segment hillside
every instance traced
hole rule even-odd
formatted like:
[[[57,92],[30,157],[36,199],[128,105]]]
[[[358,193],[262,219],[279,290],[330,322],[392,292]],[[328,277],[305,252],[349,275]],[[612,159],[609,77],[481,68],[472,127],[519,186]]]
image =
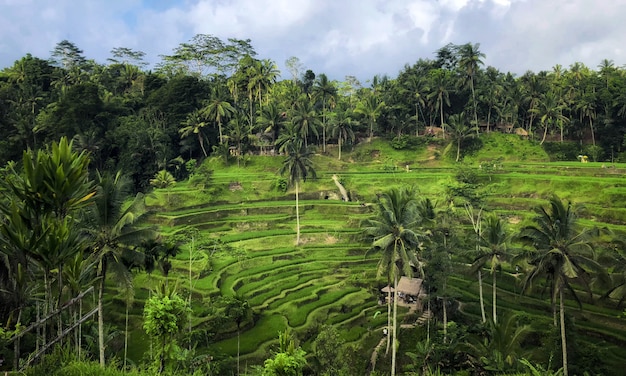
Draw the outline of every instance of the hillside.
[[[380,339],[380,330],[386,323],[385,307],[377,304],[377,290],[386,284],[383,277],[376,277],[376,257],[364,258],[368,246],[359,237],[361,221],[372,215],[376,194],[392,186],[411,185],[418,187],[420,194],[444,205],[451,191],[481,196],[485,210],[496,212],[507,219],[514,232],[532,218],[531,207],[542,205],[552,193],[586,207],[581,221],[584,225],[625,230],[626,165],[606,165],[599,163],[551,162],[541,147],[512,135],[483,135],[484,147],[466,158],[463,163],[453,164],[444,144],[438,141],[409,150],[395,150],[383,139],[359,145],[338,160],[330,146],[326,155],[317,155],[314,160],[318,178],[301,185],[300,209],[303,243],[295,246],[294,190],[281,191],[284,181],[277,173],[283,158],[250,156],[244,166],[226,165],[219,159],[206,160],[203,168],[211,170],[200,185],[180,182],[173,188],[155,191],[148,202],[154,213],[150,222],[159,225],[163,233],[183,241],[183,252],[176,257],[170,279],[176,279],[178,287],[186,296],[191,281],[194,330],[212,327],[206,320],[211,304],[218,296],[240,295],[249,302],[255,315],[242,325],[240,351],[246,364],[258,364],[266,357],[279,332],[289,327],[295,330],[305,350],[311,352],[311,343],[322,324],[334,325],[345,342],[360,344],[364,360]],[[607,365],[618,361],[626,341],[626,322],[620,319],[614,303],[593,301],[578,312],[574,301],[568,301],[570,318],[576,321],[576,329],[594,345],[605,342],[611,355],[606,359]],[[524,312],[538,322],[551,322],[547,297],[539,295],[519,296],[519,279],[509,266],[501,273],[499,285],[501,309]],[[479,319],[477,282],[458,269],[450,284],[463,308],[452,317],[462,323]],[[202,351],[221,359],[237,352],[236,326],[231,323],[217,332],[211,341],[200,345]],[[140,300],[160,276],[138,277],[135,283],[145,292],[137,295]],[[138,332],[131,341],[132,352],[138,357],[146,350],[142,337]],[[336,174],[353,201],[342,202],[332,178]],[[415,320],[403,310],[406,320]]]

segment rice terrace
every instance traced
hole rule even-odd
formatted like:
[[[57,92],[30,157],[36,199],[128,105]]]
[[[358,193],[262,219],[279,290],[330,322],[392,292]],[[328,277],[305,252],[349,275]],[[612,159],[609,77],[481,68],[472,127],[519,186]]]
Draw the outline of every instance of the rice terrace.
[[[349,76],[342,83],[308,70],[282,82],[272,60],[257,60],[250,42],[199,35],[155,70],[145,72],[125,59],[140,56],[119,48],[109,66],[87,61],[70,41],[61,42],[50,61],[28,56],[0,72],[1,177],[0,194],[0,370],[8,375],[399,375],[621,375],[626,357],[626,242],[626,118],[626,74],[607,60],[595,71],[580,65],[518,77],[483,66],[478,44],[446,45],[432,59],[405,66],[396,78],[376,77],[366,85]],[[205,61],[212,74],[197,73],[186,48],[211,44],[214,59]]]

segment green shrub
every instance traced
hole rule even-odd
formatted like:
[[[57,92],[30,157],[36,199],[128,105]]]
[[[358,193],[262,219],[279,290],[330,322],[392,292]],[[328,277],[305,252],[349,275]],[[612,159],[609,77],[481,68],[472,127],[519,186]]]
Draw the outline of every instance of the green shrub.
[[[542,145],[547,154],[548,153],[551,161],[575,161],[582,152],[579,144],[575,142],[546,142]]]

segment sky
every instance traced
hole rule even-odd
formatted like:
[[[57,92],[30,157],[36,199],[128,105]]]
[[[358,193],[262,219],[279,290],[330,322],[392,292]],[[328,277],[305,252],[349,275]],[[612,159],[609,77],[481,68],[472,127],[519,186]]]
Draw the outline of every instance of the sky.
[[[276,63],[284,78],[291,78],[284,62],[291,56],[297,57],[305,69],[327,74],[331,79],[343,80],[347,75],[356,76],[363,84],[376,75],[395,77],[406,64],[412,64],[421,58],[434,58],[436,50],[447,44],[479,43],[485,66],[491,65],[502,71],[520,75],[527,71],[551,70],[557,63],[566,68],[575,62],[581,62],[595,70],[603,59],[612,60],[617,67],[626,64],[626,0],[152,0],[0,0],[0,69],[10,66],[28,53],[46,60],[58,42],[68,40],[84,51],[86,58],[105,64],[112,48],[125,47],[144,52],[150,69],[180,44],[190,41],[195,34],[210,34],[225,40],[229,38],[250,39],[257,53],[257,58],[270,59]]]

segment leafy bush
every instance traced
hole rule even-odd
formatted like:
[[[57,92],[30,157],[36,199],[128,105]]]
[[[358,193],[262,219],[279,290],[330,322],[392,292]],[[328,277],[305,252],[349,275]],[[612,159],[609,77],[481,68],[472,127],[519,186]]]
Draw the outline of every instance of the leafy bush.
[[[551,161],[572,161],[577,160],[578,154],[579,156],[582,152],[579,144],[575,142],[546,142],[542,145],[547,154],[548,153]]]
[[[390,143],[391,147],[396,150],[414,150],[419,148],[428,144],[430,138],[423,137],[419,137],[407,135],[401,135],[401,136],[393,138]]]

